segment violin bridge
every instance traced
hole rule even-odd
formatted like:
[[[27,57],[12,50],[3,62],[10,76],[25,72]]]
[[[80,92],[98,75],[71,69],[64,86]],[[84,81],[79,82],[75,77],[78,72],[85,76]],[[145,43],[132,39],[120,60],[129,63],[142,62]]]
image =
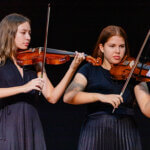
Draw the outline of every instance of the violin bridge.
[[[131,69],[134,65],[135,61],[132,60],[129,65]]]

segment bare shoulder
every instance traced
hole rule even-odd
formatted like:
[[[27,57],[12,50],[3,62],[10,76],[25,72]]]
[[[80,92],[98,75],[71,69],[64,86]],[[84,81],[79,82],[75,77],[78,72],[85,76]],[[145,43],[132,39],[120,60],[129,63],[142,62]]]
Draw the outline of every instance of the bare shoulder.
[[[75,76],[73,81],[79,83],[83,84],[87,84],[87,80],[85,76],[83,74],[79,73],[78,72]]]
[[[74,78],[73,80],[67,89],[66,92],[67,93],[71,91],[83,91],[87,84],[87,80],[85,76],[80,73],[77,73]]]

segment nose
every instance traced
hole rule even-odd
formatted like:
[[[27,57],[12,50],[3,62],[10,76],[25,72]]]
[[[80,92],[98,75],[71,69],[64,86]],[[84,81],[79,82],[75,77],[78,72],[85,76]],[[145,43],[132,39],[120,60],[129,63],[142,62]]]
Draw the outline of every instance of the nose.
[[[118,45],[115,50],[116,50],[116,53],[120,53],[120,47]]]
[[[31,37],[29,33],[26,34],[26,39],[30,41],[31,39]]]

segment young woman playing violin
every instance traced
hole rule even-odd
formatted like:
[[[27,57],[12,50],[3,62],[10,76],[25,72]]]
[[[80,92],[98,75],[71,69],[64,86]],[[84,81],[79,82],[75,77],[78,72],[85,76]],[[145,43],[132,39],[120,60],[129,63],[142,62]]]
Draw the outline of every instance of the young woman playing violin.
[[[64,102],[67,103],[76,105],[83,104],[87,104],[87,116],[83,124],[80,135],[79,141],[78,150],[141,150],[141,144],[139,134],[133,116],[134,115],[133,106],[135,98],[134,97],[134,86],[136,96],[139,106],[146,116],[150,117],[150,99],[148,96],[140,97],[145,94],[139,87],[140,85],[135,86],[137,83],[132,80],[129,83],[122,97],[120,94],[121,90],[124,85],[125,81],[121,81],[112,79],[109,71],[113,64],[119,64],[129,52],[126,33],[121,27],[117,26],[108,26],[104,28],[100,34],[95,48],[93,54],[94,57],[98,57],[98,56],[102,58],[102,66],[94,66],[90,64],[86,64],[79,69],[72,82],[67,89],[64,96]],[[140,89],[140,95],[138,92]]]
[[[43,79],[39,77],[41,73],[40,72],[36,73],[35,71],[31,70],[26,70],[18,65],[16,58],[17,50],[20,49],[24,50],[27,49],[31,39],[30,35],[31,31],[30,24],[30,20],[22,15],[14,13],[7,16],[0,22],[0,149],[3,150],[45,150],[46,148],[42,128],[38,114],[34,106],[34,101],[36,93],[39,93],[35,91],[40,91],[50,103],[56,103],[63,93],[66,87],[77,68],[84,58],[84,54],[78,52],[67,72],[63,78],[58,85],[54,88],[52,84],[49,80],[45,72],[44,71]]]

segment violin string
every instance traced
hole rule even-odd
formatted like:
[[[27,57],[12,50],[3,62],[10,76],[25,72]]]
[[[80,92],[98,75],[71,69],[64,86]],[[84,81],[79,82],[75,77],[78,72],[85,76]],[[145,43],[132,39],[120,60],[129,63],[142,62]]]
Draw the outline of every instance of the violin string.
[[[59,54],[66,55],[64,54],[69,55],[75,55],[75,52],[71,52],[64,50],[60,50],[51,48],[47,48],[46,51],[46,52],[54,54]],[[44,49],[42,48],[41,48],[42,50]]]

